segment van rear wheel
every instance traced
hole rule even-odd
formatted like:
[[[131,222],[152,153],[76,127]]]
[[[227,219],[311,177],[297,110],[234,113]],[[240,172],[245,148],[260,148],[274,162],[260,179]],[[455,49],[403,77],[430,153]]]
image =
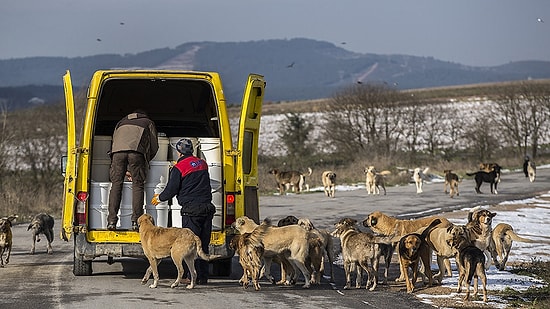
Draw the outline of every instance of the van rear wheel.
[[[92,274],[92,261],[85,261],[82,256],[77,256],[76,252],[74,252],[73,267],[73,274],[76,276],[91,276]]]

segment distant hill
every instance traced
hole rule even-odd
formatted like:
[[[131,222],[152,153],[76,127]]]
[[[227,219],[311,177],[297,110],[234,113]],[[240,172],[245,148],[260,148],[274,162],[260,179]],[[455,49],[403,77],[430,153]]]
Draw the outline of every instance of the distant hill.
[[[94,71],[99,69],[122,68],[149,68],[214,71],[221,73],[227,100],[230,104],[239,104],[248,72],[263,74],[267,82],[265,99],[269,102],[306,100],[330,97],[336,90],[359,81],[363,83],[384,83],[399,89],[409,89],[518,80],[550,78],[550,62],[538,61],[520,61],[492,67],[473,67],[426,57],[399,55],[362,54],[351,52],[331,43],[306,39],[290,39],[227,43],[203,42],[186,43],[174,48],[157,49],[141,53],[120,55],[110,54],[74,58],[54,57],[40,57],[0,60],[0,103],[7,103],[9,109],[23,108],[32,104],[57,102],[63,98],[62,77],[66,70],[70,70],[75,90],[85,89]]]

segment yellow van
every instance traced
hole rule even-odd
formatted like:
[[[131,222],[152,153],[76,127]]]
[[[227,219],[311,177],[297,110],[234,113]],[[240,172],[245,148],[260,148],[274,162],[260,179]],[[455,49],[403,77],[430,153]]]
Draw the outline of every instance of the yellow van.
[[[208,162],[213,194],[213,203],[216,207],[209,253],[222,255],[224,258],[211,262],[211,274],[220,276],[229,275],[231,271],[231,259],[234,253],[228,245],[235,232],[230,228],[236,217],[245,215],[259,221],[259,204],[257,171],[258,138],[265,83],[262,75],[250,74],[244,89],[238,132],[238,140],[233,143],[220,74],[213,72],[152,70],[102,70],[94,73],[87,92],[87,105],[81,129],[80,140],[76,139],[75,111],[71,79],[69,70],[63,77],[65,93],[67,121],[67,155],[63,157],[64,190],[61,238],[68,242],[72,236],[74,243],[74,276],[92,275],[92,261],[98,256],[107,256],[109,262],[118,257],[144,257],[138,232],[132,231],[128,223],[131,201],[131,186],[124,185],[118,226],[115,231],[106,230],[108,195],[110,187],[109,174],[110,159],[108,153],[115,125],[122,117],[138,109],[145,111],[156,124],[159,135],[159,151],[151,163],[150,171],[145,186],[144,210],[155,218],[156,225],[169,227],[181,225],[181,216],[175,199],[162,207],[155,207],[149,204],[155,189],[167,180],[171,162],[175,160],[173,146],[180,137],[190,137],[194,142],[196,154],[201,156]]]

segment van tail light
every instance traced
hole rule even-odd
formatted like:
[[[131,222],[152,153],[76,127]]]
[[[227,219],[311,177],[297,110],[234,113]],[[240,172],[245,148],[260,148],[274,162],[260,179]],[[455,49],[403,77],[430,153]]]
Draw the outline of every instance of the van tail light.
[[[86,200],[87,200],[89,196],[87,192],[80,191],[82,192],[78,192],[77,197],[76,195],[77,200],[75,216],[77,226],[78,225],[86,225],[86,209],[85,204],[86,206]]]
[[[226,206],[225,221],[225,225],[227,226],[231,226],[235,221],[235,195],[231,193],[230,193],[226,195]]]

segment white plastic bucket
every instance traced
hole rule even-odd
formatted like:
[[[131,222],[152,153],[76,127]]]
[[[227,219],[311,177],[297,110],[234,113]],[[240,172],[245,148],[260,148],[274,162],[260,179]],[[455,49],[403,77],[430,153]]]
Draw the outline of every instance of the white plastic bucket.
[[[160,204],[156,206],[152,205],[146,205],[146,207],[145,212],[153,217],[156,226],[165,227],[169,226],[168,225],[169,209],[170,209],[169,205],[165,204],[165,205]]]
[[[170,166],[170,161],[150,161],[150,168],[146,180],[147,185],[155,185],[162,182],[167,183],[168,181]],[[161,181],[161,177],[163,177],[163,181]]]
[[[92,158],[96,160],[109,160],[110,158],[108,154],[108,153],[111,149],[112,137],[110,136],[106,136],[98,135],[93,137],[92,155],[93,157]]]
[[[109,205],[101,205],[93,204],[89,206],[88,222],[89,220],[88,225],[90,229],[105,229],[107,228],[108,206]]]
[[[169,142],[169,138],[160,136],[158,138],[158,145],[159,147],[157,152],[155,156],[152,160],[155,161],[167,161],[168,159]]]
[[[89,199],[89,203],[93,205],[108,205],[109,199],[109,195],[111,186],[111,182],[96,182],[92,181],[89,195],[90,195]]]
[[[219,138],[202,138],[202,137],[198,139],[200,149],[202,153],[203,157],[208,164],[215,163],[221,163],[221,147]]]
[[[173,204],[174,205],[170,206],[172,222],[172,227],[182,227],[181,206],[177,203],[177,199],[175,197],[173,200]]]
[[[117,227],[121,229],[130,229],[132,226],[131,216],[132,216],[132,182],[124,182],[123,185],[122,196],[121,203],[118,215],[119,219],[117,223]]]
[[[110,171],[111,160],[109,159],[101,159],[99,160],[92,160],[91,177],[92,182],[109,182],[110,180],[110,174],[109,169]]]

